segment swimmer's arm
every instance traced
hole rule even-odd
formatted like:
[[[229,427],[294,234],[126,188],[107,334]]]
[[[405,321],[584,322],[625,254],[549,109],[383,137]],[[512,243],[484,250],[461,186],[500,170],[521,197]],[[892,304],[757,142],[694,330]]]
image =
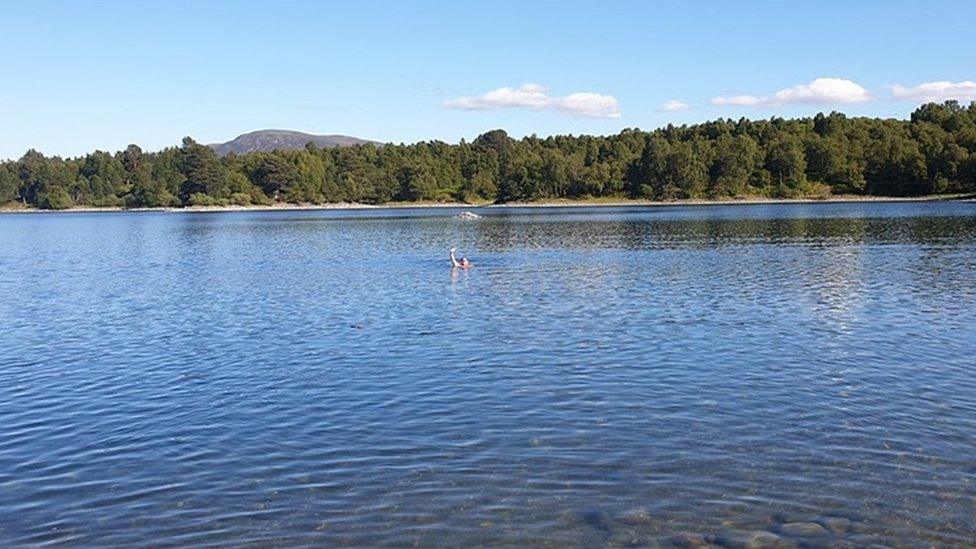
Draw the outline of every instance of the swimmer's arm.
[[[455,255],[455,248],[451,248],[450,251],[450,257],[452,264],[453,267],[461,267],[460,263],[456,260]]]

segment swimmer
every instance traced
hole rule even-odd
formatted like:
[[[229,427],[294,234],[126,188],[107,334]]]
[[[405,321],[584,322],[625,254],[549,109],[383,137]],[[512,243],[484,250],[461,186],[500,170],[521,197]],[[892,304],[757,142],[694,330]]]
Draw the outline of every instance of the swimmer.
[[[456,268],[466,269],[470,268],[472,264],[470,262],[466,257],[463,257],[459,260],[456,259],[455,254],[456,248],[450,248],[450,257],[453,267]]]

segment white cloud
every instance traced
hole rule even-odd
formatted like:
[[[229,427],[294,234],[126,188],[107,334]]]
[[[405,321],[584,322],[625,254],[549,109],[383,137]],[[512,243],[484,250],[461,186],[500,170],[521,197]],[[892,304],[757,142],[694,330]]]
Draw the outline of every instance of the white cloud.
[[[678,100],[669,100],[660,106],[657,110],[661,112],[677,112],[686,111],[691,109],[691,105],[685,102]]]
[[[923,102],[939,102],[953,99],[958,100],[976,100],[976,82],[972,81],[953,82],[947,81],[937,81],[918,85],[910,88],[898,85],[892,86],[892,97],[897,100],[907,100]]]
[[[562,98],[551,98],[555,109],[574,116],[592,118],[620,118],[620,112],[618,102],[613,96],[587,92],[577,92]]]
[[[797,85],[777,91],[771,96],[740,95],[729,97],[715,97],[710,100],[710,104],[718,106],[768,106],[773,107],[791,104],[813,104],[862,103],[872,99],[871,94],[864,88],[851,80],[836,78],[818,78],[808,84]]]
[[[866,89],[850,80],[835,78],[819,78],[807,85],[799,85],[776,92],[773,97],[778,104],[799,103],[861,103],[871,100],[871,95]]]
[[[715,97],[710,100],[710,104],[718,106],[756,106],[761,104],[765,99],[750,95],[737,95],[739,96],[725,97]]]
[[[545,87],[535,84],[526,84],[518,88],[504,87],[490,91],[480,96],[468,96],[444,102],[444,107],[466,110],[496,110],[510,108],[528,108],[539,110],[546,108],[550,101]]]
[[[468,96],[446,101],[441,104],[448,108],[466,110],[498,110],[514,108],[526,108],[537,111],[552,110],[578,117],[591,118],[620,118],[620,112],[617,99],[612,96],[589,92],[578,92],[562,97],[550,96],[546,87],[536,84],[526,84],[516,88],[504,87],[493,90],[479,96]]]

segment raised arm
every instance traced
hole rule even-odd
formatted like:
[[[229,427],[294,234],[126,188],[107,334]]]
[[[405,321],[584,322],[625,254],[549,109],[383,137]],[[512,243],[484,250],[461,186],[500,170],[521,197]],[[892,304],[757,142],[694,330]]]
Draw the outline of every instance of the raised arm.
[[[451,248],[450,251],[450,256],[451,262],[453,267],[459,267],[461,266],[459,262],[457,260],[455,256],[455,252],[456,248]]]

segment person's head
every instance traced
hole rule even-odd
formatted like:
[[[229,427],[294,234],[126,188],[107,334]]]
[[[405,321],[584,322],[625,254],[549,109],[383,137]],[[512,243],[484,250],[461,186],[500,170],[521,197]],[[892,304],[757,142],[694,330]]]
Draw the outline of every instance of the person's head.
[[[462,257],[460,261],[460,263],[461,265],[466,267],[470,265],[470,264],[467,258],[466,257]]]

